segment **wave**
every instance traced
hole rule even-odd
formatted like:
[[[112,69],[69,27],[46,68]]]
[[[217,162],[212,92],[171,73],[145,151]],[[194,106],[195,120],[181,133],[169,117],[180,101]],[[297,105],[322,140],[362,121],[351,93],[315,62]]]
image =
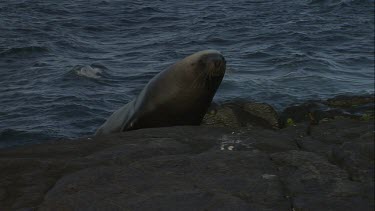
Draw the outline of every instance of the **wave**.
[[[163,13],[164,11],[158,8],[147,6],[145,7],[139,8],[131,10],[130,13],[136,14],[151,13]]]
[[[154,17],[149,17],[151,18],[147,19],[147,22],[162,22],[167,21],[176,22],[180,20],[181,19],[177,17],[163,16],[152,16]]]
[[[207,43],[211,44],[222,45],[229,45],[233,43],[233,41],[228,39],[221,38],[221,37],[210,36],[205,39]]]
[[[16,47],[8,49],[2,52],[0,52],[0,57],[13,56],[26,56],[49,52],[49,49],[45,47],[41,46],[28,46],[24,47]]]
[[[374,3],[374,0],[369,0],[365,1],[361,0],[312,0],[308,3],[311,5],[321,5],[327,7],[335,7],[348,6],[360,4],[367,3]]]
[[[272,55],[261,51],[256,51],[254,52],[253,52],[245,54],[245,58],[256,59],[267,59],[272,57]]]
[[[101,25],[86,25],[88,26],[84,26],[83,29],[87,31],[94,32],[102,32],[110,30],[110,28],[105,27]]]
[[[65,1],[61,3],[34,0],[2,1],[0,11],[4,24],[0,28],[0,111],[0,133],[7,127],[18,131],[5,131],[0,137],[1,141],[7,136],[9,141],[39,141],[38,133],[53,131],[52,137],[75,137],[91,132],[105,120],[115,108],[120,107],[139,93],[147,82],[161,70],[191,53],[208,48],[220,50],[227,59],[227,73],[214,99],[223,100],[239,97],[269,102],[281,108],[296,100],[304,100],[315,95],[332,95],[343,92],[373,91],[374,68],[373,13],[374,5],[367,0],[325,0],[283,1],[240,0],[237,4],[230,1],[169,2],[155,1],[149,3],[141,1],[130,1],[125,4],[121,1],[113,0],[76,1]],[[105,64],[107,68],[93,62]]]

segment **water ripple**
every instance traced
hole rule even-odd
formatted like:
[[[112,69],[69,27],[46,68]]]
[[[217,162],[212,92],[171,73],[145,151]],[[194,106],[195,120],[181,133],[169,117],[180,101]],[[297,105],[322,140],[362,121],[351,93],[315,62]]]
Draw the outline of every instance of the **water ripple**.
[[[239,0],[234,3],[230,1],[120,1],[116,0],[62,1],[19,0],[15,1],[0,1],[0,147],[36,142],[47,139],[70,138],[90,134],[115,110],[134,98],[154,75],[180,59],[199,50],[210,49],[220,50],[226,57],[228,69],[223,82],[215,97],[216,102],[239,98],[267,102],[280,109],[291,103],[297,103],[313,98],[326,98],[341,94],[374,93],[374,0],[353,0],[257,1]]]
[[[45,47],[39,46],[28,46],[24,47],[16,47],[8,49],[2,52],[0,52],[0,59],[1,57],[20,56],[27,56],[40,54],[49,52],[49,49]]]

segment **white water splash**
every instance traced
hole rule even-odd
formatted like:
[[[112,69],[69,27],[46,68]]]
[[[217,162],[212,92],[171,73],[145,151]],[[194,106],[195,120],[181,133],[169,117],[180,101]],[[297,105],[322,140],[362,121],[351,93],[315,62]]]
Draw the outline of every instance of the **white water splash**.
[[[94,78],[96,79],[101,78],[101,74],[104,72],[101,69],[89,66],[90,65],[87,65],[76,69],[75,72],[77,75],[89,78]]]

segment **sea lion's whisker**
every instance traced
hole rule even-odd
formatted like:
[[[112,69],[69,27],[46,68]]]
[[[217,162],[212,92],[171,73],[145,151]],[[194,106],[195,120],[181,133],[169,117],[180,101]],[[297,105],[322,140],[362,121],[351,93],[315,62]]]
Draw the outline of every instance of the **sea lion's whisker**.
[[[204,73],[205,75],[204,71],[203,71],[199,73],[192,83],[190,87],[193,88],[200,88],[201,86],[201,84],[200,84],[202,80],[201,79],[202,75],[204,78]]]
[[[198,80],[199,76],[199,74],[193,81],[190,85],[189,89],[190,88],[196,88],[196,84]]]

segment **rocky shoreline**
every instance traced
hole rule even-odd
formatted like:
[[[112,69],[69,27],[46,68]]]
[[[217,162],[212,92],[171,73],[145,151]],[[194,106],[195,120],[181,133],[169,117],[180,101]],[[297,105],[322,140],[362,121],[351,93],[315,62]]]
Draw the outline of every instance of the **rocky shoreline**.
[[[370,96],[341,96],[328,100],[307,102],[301,105],[289,107],[279,114],[270,105],[253,102],[231,102],[213,106],[207,114],[202,126],[186,126],[145,129],[98,137],[85,137],[75,140],[60,141],[0,150],[0,210],[296,210],[374,210],[374,95]]]

